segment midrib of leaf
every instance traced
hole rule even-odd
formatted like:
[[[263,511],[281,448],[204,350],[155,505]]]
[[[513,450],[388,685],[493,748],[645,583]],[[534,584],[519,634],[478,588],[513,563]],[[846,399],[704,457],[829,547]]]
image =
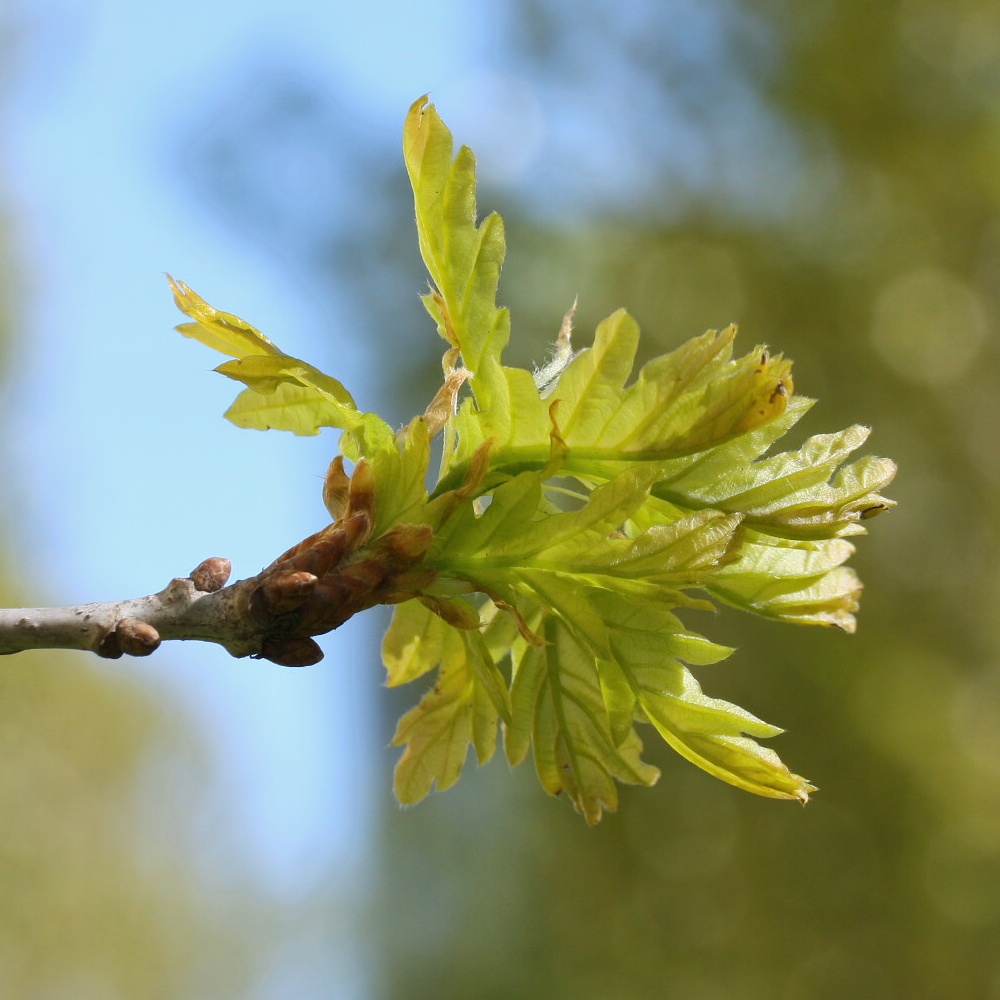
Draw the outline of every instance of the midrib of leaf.
[[[616,446],[572,446],[559,469],[559,475],[577,475],[586,480],[608,481],[629,465],[666,462],[704,451],[704,447],[684,451],[668,448],[645,449],[624,453]],[[547,440],[543,445],[500,447],[491,452],[490,479],[484,482],[483,492],[487,492],[495,486],[497,477],[509,477],[528,471],[537,471],[548,465],[551,457],[551,445]],[[435,497],[455,488],[468,479],[471,464],[469,460],[464,460],[452,467],[436,485],[431,495]],[[711,504],[697,504],[699,508]]]
[[[578,788],[583,792],[582,770],[576,748],[576,741],[569,738],[570,728],[566,712],[566,702],[574,704],[593,726],[595,721],[587,708],[578,698],[567,692],[561,683],[559,668],[552,665],[553,653],[549,652],[545,683],[549,689],[554,713],[558,723],[561,739],[566,751]],[[546,641],[552,644],[558,641],[554,636],[555,621],[550,618],[546,623]]]

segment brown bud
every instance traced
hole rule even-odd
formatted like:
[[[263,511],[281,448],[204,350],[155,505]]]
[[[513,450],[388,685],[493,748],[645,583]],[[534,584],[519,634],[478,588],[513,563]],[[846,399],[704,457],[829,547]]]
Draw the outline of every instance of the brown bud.
[[[346,514],[348,518],[352,515],[362,513],[368,515],[369,523],[373,524],[375,520],[375,483],[374,476],[371,466],[365,459],[361,459],[357,464],[350,481],[349,498]]]
[[[116,625],[116,633],[121,651],[132,656],[148,656],[157,649],[161,642],[160,637],[156,629],[147,623],[133,618],[124,618]]]
[[[269,566],[268,571],[280,568],[308,572],[321,577],[332,571],[369,533],[371,523],[367,513],[357,512],[304,539],[281,555]]]
[[[272,615],[281,615],[296,610],[307,600],[315,588],[317,577],[310,572],[294,571],[292,572],[277,572],[269,575],[264,579],[261,588],[266,606]]]
[[[324,576],[339,564],[348,548],[348,539],[346,533],[341,527],[328,529],[316,536],[311,544],[296,554],[291,563],[298,570],[308,572],[320,577]]]
[[[190,577],[196,589],[201,592],[215,592],[223,588],[229,579],[231,572],[231,562],[227,559],[220,557],[212,557],[203,561],[191,572]]]
[[[337,525],[332,525],[307,537],[286,551],[267,567],[267,572],[279,569],[311,572],[318,576],[323,574],[317,572],[321,560],[335,562],[340,558],[347,545],[341,528]]]
[[[318,644],[310,638],[300,637],[276,637],[265,639],[261,646],[260,657],[282,666],[289,667],[299,667],[310,666],[322,660],[324,654]]]
[[[119,659],[123,654],[119,638],[116,632],[112,630],[108,632],[103,636],[94,650],[97,655],[103,658],[112,659]]]
[[[324,481],[323,494],[324,503],[334,521],[340,520],[347,508],[350,480],[343,468],[343,457],[339,455],[334,458],[329,467]]]
[[[347,566],[336,578],[346,584],[360,598],[377,588],[386,578],[390,571],[387,559],[379,553],[369,558],[360,560]]]
[[[303,611],[299,629],[313,635],[322,634],[338,627],[350,618],[357,609],[357,595],[350,582],[337,576],[320,580]]]
[[[372,529],[375,514],[362,510],[348,514],[342,523],[342,527],[345,533],[348,547],[351,551],[356,548],[366,540]]]

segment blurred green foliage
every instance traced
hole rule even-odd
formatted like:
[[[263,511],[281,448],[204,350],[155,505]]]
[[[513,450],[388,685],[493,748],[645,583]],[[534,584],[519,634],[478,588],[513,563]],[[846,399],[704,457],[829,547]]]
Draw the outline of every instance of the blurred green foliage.
[[[512,308],[512,363],[538,361],[576,294],[578,346],[599,319],[624,304],[640,322],[649,356],[705,330],[738,321],[748,342],[766,341],[795,360],[796,388],[819,399],[801,433],[859,421],[875,427],[871,448],[898,461],[897,509],[866,542],[855,563],[866,585],[856,637],[794,629],[727,613],[711,623],[712,635],[740,648],[731,660],[701,672],[714,691],[788,728],[775,747],[822,788],[804,811],[726,789],[665,752],[651,755],[664,774],[655,793],[625,791],[619,813],[586,830],[565,804],[540,798],[526,768],[509,775],[500,761],[410,811],[391,807],[387,751],[381,904],[373,918],[385,997],[611,1000],[665,996],[693,1000],[1000,999],[1000,642],[996,614],[998,575],[1000,210],[1000,8],[988,0],[796,3],[789,0],[627,0],[512,0],[490,24],[495,62],[534,91],[551,136],[522,189],[481,187],[480,204],[504,214],[510,247],[499,299]],[[351,291],[385,363],[377,366],[400,420],[420,408],[438,379],[437,345],[414,300],[423,287],[402,172],[385,170],[396,148],[371,153],[342,116],[323,109],[296,121],[296,135],[320,134],[334,120],[364,192],[320,241],[307,226],[282,252]],[[247,220],[275,185],[244,183],[257,162],[239,136],[215,131],[216,149],[240,150],[226,161],[202,148],[209,186],[232,217]],[[267,145],[265,108],[254,118],[251,87],[233,103],[254,142]],[[383,746],[401,705],[387,705]],[[380,206],[359,225],[356,205]],[[392,363],[407,344],[405,372]]]
[[[642,157],[645,174],[634,190],[552,224],[484,189],[480,202],[505,212],[511,248],[499,299],[512,307],[513,346],[554,334],[560,313],[579,292],[578,341],[600,316],[623,304],[640,320],[650,355],[729,320],[796,360],[796,388],[820,399],[803,432],[859,420],[875,427],[872,448],[899,461],[898,509],[865,544],[856,564],[866,584],[857,636],[798,631],[724,613],[711,631],[740,649],[731,662],[701,671],[717,692],[787,727],[775,747],[822,788],[804,812],[740,795],[661,755],[662,780],[655,794],[624,794],[620,812],[595,831],[579,828],[568,807],[532,796],[531,776],[495,765],[410,812],[386,812],[383,930],[388,997],[696,998],[700,1000],[1000,997],[1000,649],[996,614],[1000,407],[996,328],[1000,290],[1000,8],[985,2],[826,3],[740,2],[693,5],[636,2],[625,4],[522,2],[508,51],[522,73],[615,120],[624,182],[630,156]],[[697,142],[703,171],[676,171],[689,142]]]
[[[1000,9],[988,0],[794,3],[789,0],[711,0],[699,5],[649,0],[511,0],[496,58],[539,90],[547,115],[605,124],[616,151],[602,160],[572,148],[548,165],[572,194],[546,213],[510,189],[482,190],[481,204],[504,212],[511,246],[500,299],[512,307],[516,364],[536,361],[575,294],[580,344],[598,319],[625,304],[641,322],[649,355],[731,321],[795,359],[797,388],[820,399],[802,434],[859,421],[875,426],[872,448],[899,461],[898,508],[867,541],[855,562],[867,585],[856,637],[795,629],[723,613],[711,634],[741,650],[710,673],[712,690],[788,727],[776,748],[823,789],[804,811],[727,789],[665,751],[650,753],[664,774],[655,793],[625,791],[619,813],[586,830],[565,804],[541,798],[526,768],[509,775],[501,761],[409,812],[390,806],[387,751],[380,905],[371,918],[385,997],[730,1000],[1000,998],[1000,642],[997,638],[1000,378],[996,331],[1000,282]],[[240,949],[189,881],[182,855],[162,848],[188,800],[152,809],[138,798],[151,754],[177,760],[179,735],[139,689],[81,662],[24,656],[3,667],[0,698],[0,992],[16,997],[225,996],[241,989]],[[350,225],[350,235],[309,231],[294,262],[349,278],[362,315],[396,356],[400,343],[423,345],[392,390],[399,420],[425,403],[438,375],[438,345],[415,300],[423,287],[402,171],[388,175],[395,148],[357,155],[355,175],[381,194],[379,218]],[[215,142],[239,153],[215,169],[220,199],[255,158],[218,127]],[[150,815],[167,824],[158,841],[144,839]],[[385,745],[399,705],[386,705]]]

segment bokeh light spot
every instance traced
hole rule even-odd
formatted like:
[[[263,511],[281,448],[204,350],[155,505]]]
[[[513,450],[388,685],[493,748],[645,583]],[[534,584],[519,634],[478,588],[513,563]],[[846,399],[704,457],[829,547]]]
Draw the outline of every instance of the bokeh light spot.
[[[874,310],[871,338],[873,346],[887,366],[908,382],[933,386],[949,385],[961,378],[975,361],[987,336],[989,322],[986,309],[979,295],[965,283],[937,268],[923,267],[909,272],[888,285],[877,298]]]

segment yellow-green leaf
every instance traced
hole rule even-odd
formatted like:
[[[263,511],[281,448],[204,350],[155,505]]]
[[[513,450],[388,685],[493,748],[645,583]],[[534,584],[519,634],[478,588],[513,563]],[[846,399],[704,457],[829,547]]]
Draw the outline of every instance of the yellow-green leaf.
[[[216,309],[210,305],[188,286],[168,275],[168,281],[172,289],[177,307],[195,322],[178,325],[177,330],[186,336],[197,340],[209,347],[222,353],[239,358],[255,355],[276,355],[282,353],[272,342],[255,328],[236,316]]]

